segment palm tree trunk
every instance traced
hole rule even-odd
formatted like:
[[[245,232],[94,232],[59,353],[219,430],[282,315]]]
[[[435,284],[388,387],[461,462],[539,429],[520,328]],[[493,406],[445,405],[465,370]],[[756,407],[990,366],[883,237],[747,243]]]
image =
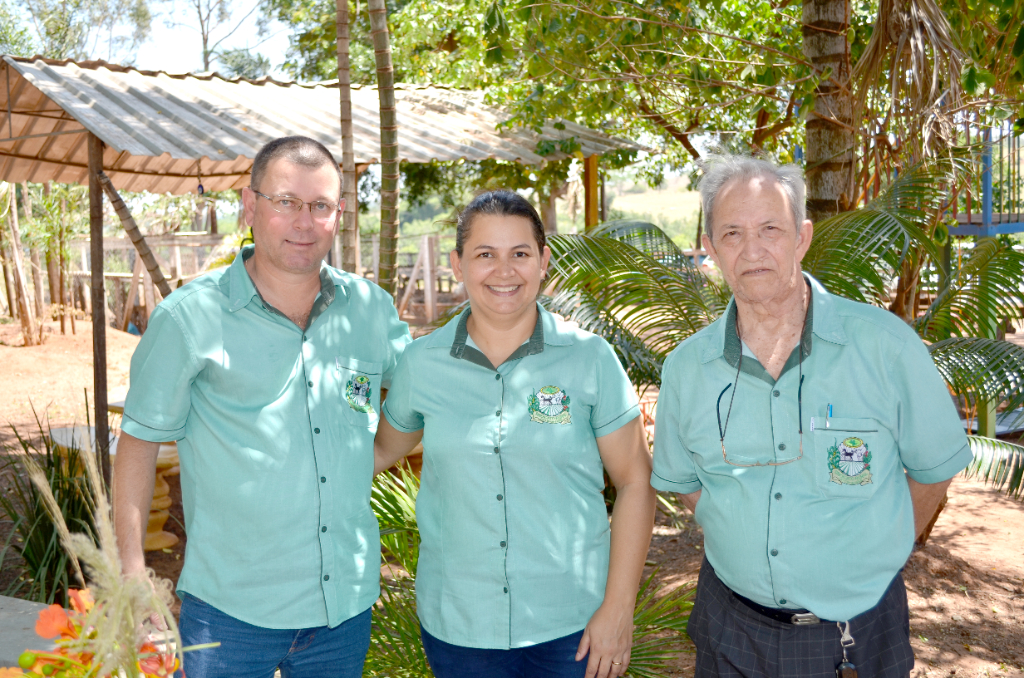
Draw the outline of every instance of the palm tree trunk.
[[[375,53],[380,111],[381,165],[381,209],[379,285],[393,295],[395,288],[394,282],[398,224],[399,170],[398,130],[394,89],[394,76],[387,23],[387,10],[384,0],[369,0],[368,4],[373,44]]]
[[[816,221],[852,208],[852,187],[854,163],[854,123],[852,119],[853,100],[850,77],[851,72],[847,31],[849,24],[849,0],[804,0],[802,14],[804,28],[803,53],[819,75],[830,69],[831,75],[820,82],[815,90],[814,110],[806,125],[806,172],[808,219]]]
[[[336,259],[340,261],[343,271],[358,272],[357,250],[358,238],[356,177],[356,170],[354,160],[354,142],[352,118],[350,56],[349,50],[350,40],[350,24],[348,0],[336,0],[337,28],[337,56],[340,102],[340,118],[342,142],[343,197],[345,204],[343,215],[342,231],[340,235],[340,255]]]
[[[15,319],[17,316],[17,306],[15,288],[6,253],[5,237],[3,232],[4,228],[0,227],[0,267],[2,270],[7,300],[7,311],[10,318]]]

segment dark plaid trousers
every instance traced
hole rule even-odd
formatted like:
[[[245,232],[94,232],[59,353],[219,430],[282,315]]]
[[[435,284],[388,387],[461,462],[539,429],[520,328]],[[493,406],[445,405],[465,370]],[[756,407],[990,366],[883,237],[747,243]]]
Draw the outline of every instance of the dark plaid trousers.
[[[697,647],[695,678],[834,678],[843,655],[840,643],[841,632],[834,622],[809,626],[793,626],[761,615],[740,602],[716,575],[713,568],[705,557],[700,572],[694,607],[689,620],[688,632]],[[848,658],[856,667],[860,678],[906,678],[915,663],[909,640],[909,612],[902,574],[897,574],[877,606],[849,620],[850,632],[856,643],[846,651]]]

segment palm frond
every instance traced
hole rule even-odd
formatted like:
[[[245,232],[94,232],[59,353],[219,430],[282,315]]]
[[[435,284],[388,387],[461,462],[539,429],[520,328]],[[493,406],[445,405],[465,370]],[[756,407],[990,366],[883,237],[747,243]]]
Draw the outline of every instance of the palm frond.
[[[416,610],[415,583],[413,577],[400,576],[390,580],[381,580],[382,591],[374,615],[374,623],[371,633],[371,642],[364,669],[367,675],[384,678],[428,678],[432,676],[422,645],[419,622]]]
[[[934,343],[928,347],[933,361],[941,374],[956,395],[964,397],[969,408],[973,407],[980,401],[1008,402],[1009,408],[1014,409],[1024,402],[1024,348],[1005,341],[977,337],[971,338],[953,338]]]
[[[974,457],[971,463],[964,472],[967,478],[979,477],[999,490],[1018,500],[1024,499],[1024,447],[1003,441],[985,437],[969,435],[968,440]]]
[[[374,479],[371,491],[371,504],[379,524],[383,556],[410,574],[415,574],[418,560],[419,548],[419,535],[415,512],[416,497],[419,489],[419,480],[406,464],[400,464],[394,473],[379,473]]]
[[[815,224],[813,241],[802,263],[803,269],[815,277],[832,293],[858,301],[880,305],[886,296],[886,288],[898,275],[905,260],[919,249],[937,261],[940,253],[929,233],[930,221],[941,207],[951,170],[948,162],[937,162],[913,168],[895,179],[881,194],[862,209],[838,214]]]
[[[634,620],[634,635],[629,669],[627,675],[642,678],[656,678],[663,676],[666,662],[685,650],[686,627],[693,602],[695,586],[682,586],[666,594],[663,587],[654,585],[657,574],[656,569],[642,582],[638,592]]]
[[[950,334],[973,336],[988,334],[993,327],[1007,318],[1015,319],[1023,317],[1024,299],[1024,254],[994,239],[983,239],[972,248],[951,273],[949,282],[922,316],[914,320],[914,327],[923,337],[937,339]]]
[[[577,236],[555,236],[548,242],[553,252],[554,281],[561,295],[553,301],[552,308],[578,322],[586,329],[600,334],[616,347],[627,368],[637,359],[641,368],[632,375],[640,383],[650,383],[651,374],[660,372],[660,365],[669,352],[684,339],[713,321],[722,312],[709,298],[715,296],[707,291],[714,285],[694,268],[692,274],[683,263],[683,273],[626,243],[609,237]]]

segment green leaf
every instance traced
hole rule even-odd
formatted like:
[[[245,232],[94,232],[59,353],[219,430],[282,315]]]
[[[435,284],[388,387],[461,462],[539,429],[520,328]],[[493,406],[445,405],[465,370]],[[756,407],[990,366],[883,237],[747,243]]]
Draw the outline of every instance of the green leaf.
[[[1014,57],[1021,57],[1024,53],[1024,24],[1019,29],[1015,40],[1012,47],[1011,52]]]
[[[980,477],[1008,495],[1019,500],[1024,499],[1024,447],[1004,441],[985,437],[969,435],[968,440],[973,456],[972,462],[964,471],[966,478]]]
[[[509,27],[499,2],[495,1],[489,7],[485,14],[483,28],[485,34],[501,39],[507,38],[510,33]]]

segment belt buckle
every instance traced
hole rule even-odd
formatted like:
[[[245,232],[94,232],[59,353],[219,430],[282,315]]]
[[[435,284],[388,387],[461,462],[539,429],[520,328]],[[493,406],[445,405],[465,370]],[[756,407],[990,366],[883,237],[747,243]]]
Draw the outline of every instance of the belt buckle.
[[[792,615],[790,623],[794,625],[814,625],[820,623],[820,619],[813,613],[808,612],[806,613],[798,613]]]

